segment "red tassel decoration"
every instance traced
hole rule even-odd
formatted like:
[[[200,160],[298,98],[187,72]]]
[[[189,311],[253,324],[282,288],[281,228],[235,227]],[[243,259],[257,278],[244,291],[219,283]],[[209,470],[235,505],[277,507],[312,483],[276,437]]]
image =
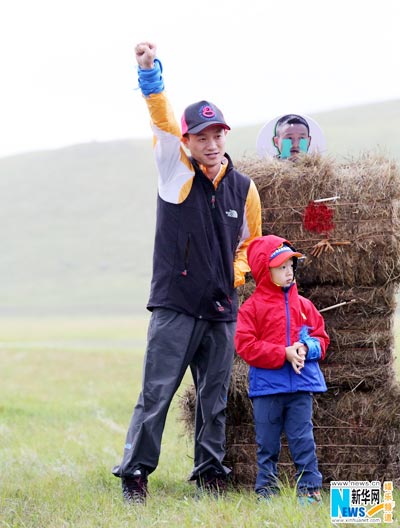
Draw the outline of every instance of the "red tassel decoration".
[[[324,204],[317,204],[313,201],[310,201],[304,212],[303,217],[303,225],[306,230],[318,233],[326,233],[334,229],[335,225],[333,222],[333,210]]]

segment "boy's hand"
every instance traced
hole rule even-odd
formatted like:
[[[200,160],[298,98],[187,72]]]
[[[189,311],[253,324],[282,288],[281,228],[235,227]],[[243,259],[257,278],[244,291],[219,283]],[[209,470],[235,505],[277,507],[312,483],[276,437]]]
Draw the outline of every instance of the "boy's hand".
[[[296,347],[298,354],[305,360],[307,354],[308,348],[304,343],[299,342],[295,342],[293,346]]]
[[[304,357],[298,353],[298,345],[300,345],[305,346],[301,343],[295,343],[295,344],[285,348],[286,354],[286,358],[291,364],[294,370],[297,374],[301,374],[301,370],[304,366]]]
[[[136,59],[139,66],[143,69],[152,69],[154,66],[154,60],[156,56],[156,45],[152,43],[148,42],[141,42],[136,45],[135,48]]]

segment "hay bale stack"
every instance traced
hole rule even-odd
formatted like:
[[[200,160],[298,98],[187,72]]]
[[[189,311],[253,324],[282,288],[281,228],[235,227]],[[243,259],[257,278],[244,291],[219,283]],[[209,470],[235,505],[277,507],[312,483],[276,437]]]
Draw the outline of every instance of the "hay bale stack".
[[[297,279],[303,287],[321,284],[341,285],[346,288],[358,286],[379,286],[396,279],[400,274],[399,201],[399,171],[395,163],[383,158],[370,155],[346,164],[339,164],[328,158],[306,156],[296,164],[287,164],[279,161],[247,159],[237,163],[238,169],[251,175],[259,190],[262,206],[263,234],[275,233],[287,238],[309,256]],[[333,230],[324,233],[323,226],[315,225],[315,231],[308,231],[304,226],[304,213],[310,201],[328,198],[335,196],[341,196],[337,201],[327,203],[332,214]],[[334,251],[324,251],[322,258],[310,258],[311,249],[323,239],[328,237]]]
[[[295,163],[247,158],[236,163],[237,168],[252,177],[260,193],[262,208],[263,234],[275,234],[285,237],[307,256],[305,263],[299,263],[297,275],[300,293],[312,300],[323,313],[331,343],[325,361],[321,363],[328,387],[328,393],[315,396],[314,427],[320,466],[326,484],[331,480],[391,480],[400,484],[400,394],[393,370],[394,352],[393,323],[396,290],[400,280],[400,173],[395,163],[381,156],[369,154],[347,163],[339,163],[327,157],[308,155]],[[256,473],[256,449],[251,405],[247,397],[247,365],[236,356],[228,401],[227,416],[227,464],[233,468],[233,480],[240,485],[254,485]],[[281,477],[292,482],[295,473],[284,441],[279,465]],[[314,215],[311,222],[307,218],[308,211],[316,204],[310,202],[336,196],[341,198],[323,203],[322,218]],[[239,302],[246,300],[256,286],[250,276],[239,292]],[[188,406],[183,405],[184,421],[192,424],[194,415]],[[193,390],[190,397],[194,401]]]

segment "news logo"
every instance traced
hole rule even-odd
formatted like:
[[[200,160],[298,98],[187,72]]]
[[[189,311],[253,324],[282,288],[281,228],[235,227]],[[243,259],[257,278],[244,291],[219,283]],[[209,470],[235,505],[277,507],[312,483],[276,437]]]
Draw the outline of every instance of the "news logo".
[[[381,483],[377,481],[332,481],[330,484],[330,514],[332,523],[369,523],[373,524],[386,523],[393,523],[393,514],[395,503],[393,499],[393,482],[387,480],[383,484],[383,490]]]

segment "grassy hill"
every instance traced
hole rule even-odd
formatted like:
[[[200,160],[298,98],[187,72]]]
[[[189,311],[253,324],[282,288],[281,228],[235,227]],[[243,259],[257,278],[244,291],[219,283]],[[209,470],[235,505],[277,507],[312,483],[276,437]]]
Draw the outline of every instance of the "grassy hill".
[[[82,144],[58,150],[31,153],[0,159],[0,238],[2,245],[0,264],[0,314],[5,316],[115,314],[143,313],[149,289],[156,199],[156,173],[150,140],[127,140],[114,142]],[[361,151],[377,149],[400,161],[400,100],[389,102],[312,115],[325,132],[329,153],[341,157],[358,156]],[[227,149],[234,159],[255,154],[255,139],[264,122],[253,126],[235,129],[229,132]]]

